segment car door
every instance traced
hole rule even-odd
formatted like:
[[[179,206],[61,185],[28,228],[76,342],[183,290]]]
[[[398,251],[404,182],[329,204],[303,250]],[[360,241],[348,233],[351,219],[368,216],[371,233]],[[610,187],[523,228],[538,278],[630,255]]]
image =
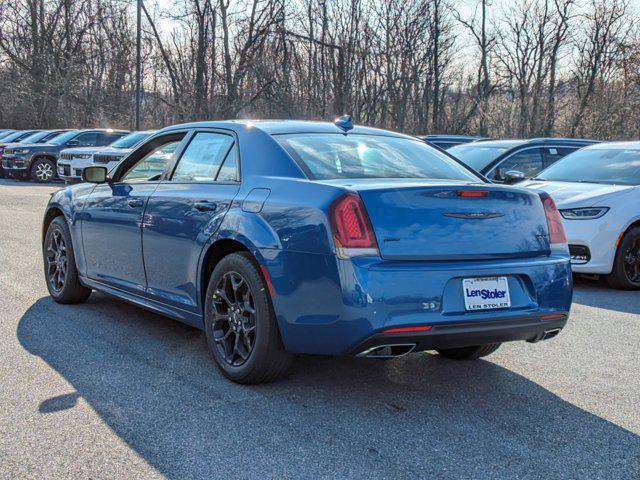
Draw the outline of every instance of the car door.
[[[121,289],[136,293],[143,293],[146,289],[146,278],[143,265],[141,228],[144,213],[148,199],[158,186],[162,175],[170,163],[172,157],[185,133],[157,138],[136,150],[128,159],[126,163],[119,166],[115,173],[113,182],[97,185],[85,202],[82,218],[82,227],[83,248],[87,270],[86,275],[90,278]]]
[[[169,177],[162,181],[149,200],[145,215],[143,234],[144,261],[148,285],[148,294],[161,302],[193,312],[198,312],[200,307],[198,295],[198,267],[203,248],[217,230],[239,189],[239,178],[237,140],[229,131],[198,131],[193,134]]]
[[[536,147],[531,147],[515,152],[504,159],[489,172],[486,177],[495,182],[503,182],[506,172],[513,170],[523,172],[526,178],[531,178],[536,176],[543,168],[543,161],[542,148]]]

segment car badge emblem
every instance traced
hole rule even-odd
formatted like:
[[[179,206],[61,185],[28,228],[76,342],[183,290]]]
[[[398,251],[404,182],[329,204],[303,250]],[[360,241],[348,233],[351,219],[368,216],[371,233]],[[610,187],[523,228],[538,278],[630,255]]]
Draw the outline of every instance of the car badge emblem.
[[[447,217],[466,219],[485,219],[496,218],[504,216],[504,213],[495,213],[473,212],[445,212],[441,214]]]

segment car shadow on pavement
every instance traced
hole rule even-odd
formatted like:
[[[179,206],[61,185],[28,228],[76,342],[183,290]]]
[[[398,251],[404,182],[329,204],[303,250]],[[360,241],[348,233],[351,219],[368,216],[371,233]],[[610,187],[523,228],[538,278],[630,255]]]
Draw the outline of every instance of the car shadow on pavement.
[[[639,478],[640,436],[577,407],[522,376],[489,361],[452,362],[431,354],[418,354],[387,362],[366,359],[305,356],[298,358],[288,378],[273,384],[247,387],[230,383],[219,374],[209,356],[203,334],[198,330],[95,293],[85,305],[59,306],[47,297],[37,300],[21,318],[17,334],[23,348],[46,362],[76,388],[74,393],[40,399],[40,414],[49,416],[74,407],[81,396],[116,434],[152,466],[168,478],[435,478]]]
[[[574,292],[573,302],[577,304],[627,313],[636,314],[640,314],[640,291],[626,291],[613,289],[607,286],[603,280],[598,281],[575,277],[574,282],[575,287]]]

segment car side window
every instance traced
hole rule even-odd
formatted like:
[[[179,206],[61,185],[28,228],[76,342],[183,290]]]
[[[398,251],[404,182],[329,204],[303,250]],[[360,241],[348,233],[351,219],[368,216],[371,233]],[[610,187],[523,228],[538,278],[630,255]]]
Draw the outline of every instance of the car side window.
[[[77,142],[77,146],[82,147],[89,146],[93,146],[97,145],[98,141],[98,132],[88,132],[78,135],[75,139]]]
[[[178,139],[159,146],[150,152],[141,159],[124,174],[120,181],[126,183],[133,183],[158,180],[166,168],[171,159],[173,154],[180,143]]]
[[[527,178],[533,177],[543,169],[543,164],[542,149],[538,148],[531,148],[515,153],[497,165],[489,175],[489,179],[496,181],[504,181],[505,173],[511,170],[515,170],[524,173]]]
[[[544,148],[544,168],[546,168],[559,160],[569,154],[579,149],[576,147],[563,147],[561,148],[555,147],[551,148]]]
[[[217,182],[231,182],[238,181],[239,179],[237,163],[237,148],[235,143],[229,151],[219,171],[218,175],[216,179]]]
[[[218,173],[223,162],[228,155],[234,143],[233,137],[229,135],[210,132],[199,132],[192,139],[178,162],[172,177],[170,181],[177,182],[214,182],[218,176]]]

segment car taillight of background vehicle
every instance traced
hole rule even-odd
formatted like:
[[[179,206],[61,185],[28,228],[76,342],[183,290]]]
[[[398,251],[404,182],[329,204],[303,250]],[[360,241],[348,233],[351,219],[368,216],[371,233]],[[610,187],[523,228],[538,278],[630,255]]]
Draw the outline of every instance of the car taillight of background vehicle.
[[[329,209],[329,216],[337,253],[340,258],[351,258],[357,256],[373,255],[378,256],[379,252],[375,235],[365,208],[360,198],[357,194],[348,193],[335,200]]]
[[[568,252],[567,239],[564,230],[561,216],[552,198],[548,194],[543,192],[540,195],[543,205],[549,230],[549,241],[552,247],[560,247],[561,250],[567,250]]]

